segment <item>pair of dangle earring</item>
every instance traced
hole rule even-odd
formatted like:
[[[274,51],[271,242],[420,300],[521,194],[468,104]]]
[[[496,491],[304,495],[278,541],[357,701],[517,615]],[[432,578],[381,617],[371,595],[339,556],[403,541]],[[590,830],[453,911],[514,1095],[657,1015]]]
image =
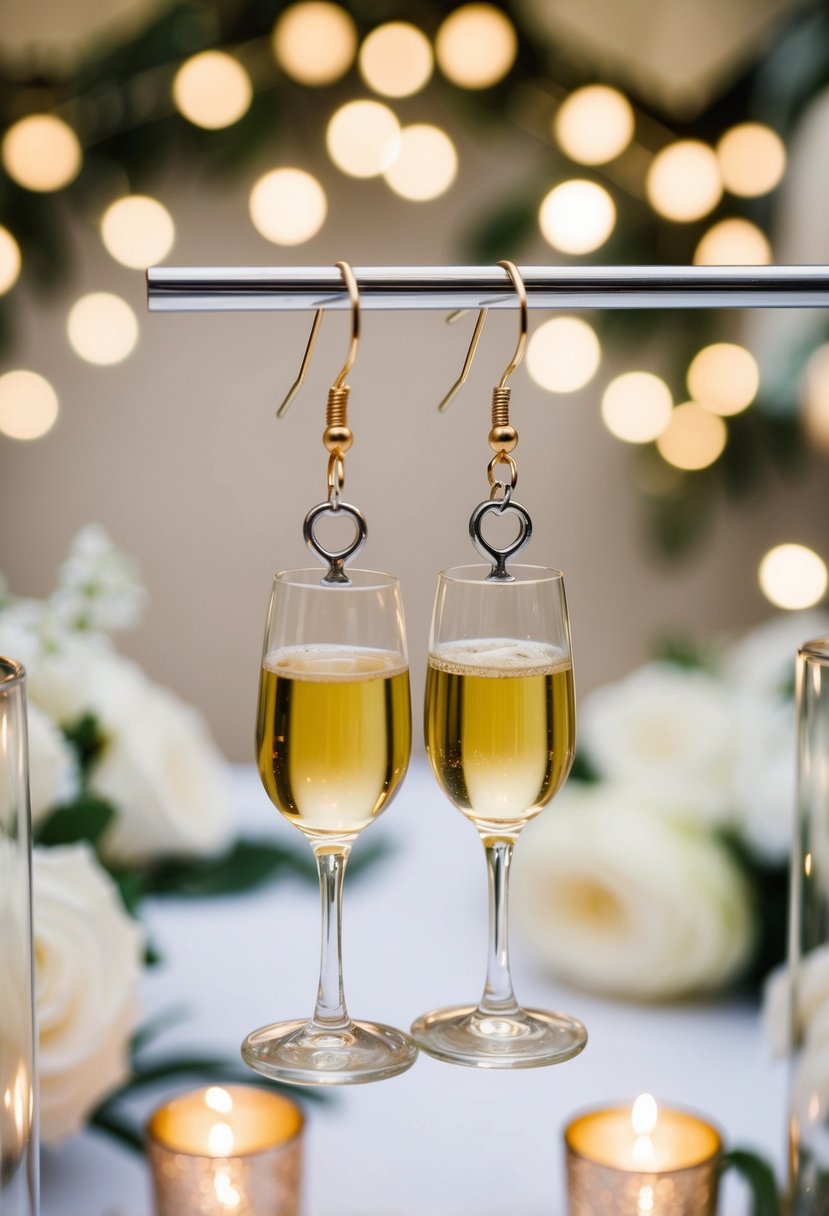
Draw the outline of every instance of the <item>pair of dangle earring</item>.
[[[348,358],[329,393],[324,441],[328,454],[328,498],[308,511],[303,528],[307,544],[328,569],[321,579],[317,571],[291,571],[276,575],[268,615],[258,705],[257,758],[264,786],[278,810],[306,836],[318,862],[322,903],[321,966],[313,1017],[263,1027],[246,1038],[242,1055],[255,1070],[288,1083],[312,1085],[358,1083],[392,1076],[412,1066],[419,1047],[442,1060],[482,1067],[514,1068],[556,1063],[579,1052],[587,1039],[581,1024],[565,1015],[520,1008],[511,985],[507,941],[507,887],[513,847],[522,827],[548,803],[565,779],[573,755],[574,705],[569,629],[561,574],[534,567],[507,568],[507,562],[528,542],[533,527],[527,510],[515,501],[517,434],[510,424],[508,377],[521,361],[527,334],[526,294],[515,266],[505,263],[521,302],[521,332],[516,352],[493,394],[489,498],[475,508],[469,524],[471,537],[492,568],[467,567],[441,572],[433,617],[426,699],[426,746],[439,786],[478,829],[486,851],[490,884],[490,942],[485,989],[479,1005],[439,1010],[416,1019],[410,1035],[380,1023],[351,1021],[343,995],[341,947],[342,881],[353,841],[389,803],[403,780],[411,751],[411,720],[406,646],[399,586],[393,576],[344,569],[366,539],[363,513],[343,500],[345,454],[351,445],[345,379],[354,362],[359,338],[359,294],[349,266],[339,263],[352,303],[352,337]],[[320,518],[347,514],[357,528],[351,545],[336,552],[321,544],[315,529]],[[499,548],[485,539],[482,524],[490,512],[518,514],[520,531],[512,544]],[[302,384],[321,319],[317,312],[300,371],[281,411]],[[480,315],[456,392],[466,379],[486,315]]]

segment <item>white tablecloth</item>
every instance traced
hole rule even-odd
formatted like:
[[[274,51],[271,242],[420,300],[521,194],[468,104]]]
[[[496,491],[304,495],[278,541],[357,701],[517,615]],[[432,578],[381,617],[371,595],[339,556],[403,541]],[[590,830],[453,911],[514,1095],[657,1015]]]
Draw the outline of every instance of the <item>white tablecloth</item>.
[[[565,1211],[561,1127],[580,1108],[649,1091],[665,1100],[706,1112],[723,1129],[729,1143],[753,1146],[774,1159],[781,1174],[784,1155],[785,1066],[771,1060],[755,1007],[736,1001],[651,1007],[597,1000],[559,986],[543,973],[532,954],[513,932],[513,971],[520,1000],[573,1013],[587,1024],[591,1040],[581,1057],[558,1067],[508,1073],[447,1066],[422,1056],[407,1074],[382,1083],[341,1089],[325,1109],[311,1109],[306,1138],[304,1205],[305,1216],[558,1216]],[[405,1026],[427,1008],[477,999],[482,985],[486,926],[486,883],[482,851],[473,828],[445,801],[423,761],[415,761],[400,796],[365,838],[386,836],[394,854],[346,887],[344,941],[346,991],[351,1014]],[[165,961],[145,982],[146,1013],[185,1003],[192,1013],[188,1021],[165,1034],[158,1047],[219,1048],[234,1054],[246,1032],[269,1021],[311,1014],[318,961],[318,897],[309,886],[287,880],[245,897],[158,901],[147,909],[147,920]],[[43,1216],[150,1216],[152,1200],[142,1161],[88,1132],[43,1155]],[[231,775],[239,831],[285,837],[293,831],[271,807],[252,768],[238,766]],[[747,1210],[741,1185],[727,1186],[722,1212],[734,1216]],[[530,847],[532,824],[518,847]]]

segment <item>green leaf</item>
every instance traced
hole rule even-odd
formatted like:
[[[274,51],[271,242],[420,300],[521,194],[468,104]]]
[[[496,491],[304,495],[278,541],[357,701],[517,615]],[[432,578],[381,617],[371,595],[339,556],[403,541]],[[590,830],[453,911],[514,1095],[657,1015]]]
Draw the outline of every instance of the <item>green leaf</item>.
[[[296,1097],[296,1090],[292,1087],[282,1086],[268,1079],[262,1078],[240,1062],[229,1058],[211,1054],[185,1056],[170,1056],[145,1065],[134,1065],[132,1074],[116,1093],[110,1095],[98,1110],[106,1111],[126,1097],[160,1086],[167,1082],[194,1077],[208,1081],[223,1081],[227,1083],[256,1084],[269,1089],[277,1088]],[[324,1091],[310,1089],[302,1092],[302,1097],[314,1102],[327,1100]]]
[[[56,846],[86,841],[94,845],[115,817],[116,811],[110,802],[88,793],[81,793],[73,802],[57,807],[37,829],[35,835],[35,843],[45,846]]]
[[[137,879],[140,884],[140,899],[149,895],[188,897],[200,897],[235,894],[255,889],[282,873],[287,872],[305,878],[314,876],[313,859],[270,840],[238,839],[223,855],[203,858],[169,858],[138,872],[127,870],[122,876]]]
[[[143,1154],[145,1150],[145,1145],[143,1129],[121,1112],[114,1111],[107,1106],[99,1108],[89,1116],[88,1125],[109,1136],[131,1151]]]
[[[673,632],[660,638],[652,649],[653,658],[658,661],[670,663],[691,670],[712,671],[714,666],[710,655],[692,636]]]
[[[766,1160],[751,1150],[740,1148],[725,1151],[720,1158],[720,1174],[732,1168],[742,1177],[749,1187],[752,1197],[751,1216],[782,1216],[782,1205],[773,1168]]]
[[[122,898],[128,910],[134,912],[140,901],[148,896],[197,898],[236,894],[256,889],[284,874],[316,885],[317,871],[311,850],[298,850],[267,840],[252,838],[240,838],[224,853],[216,857],[198,858],[168,858],[144,868],[116,867],[109,869],[121,891]],[[360,846],[349,864],[349,874],[356,877],[389,853],[389,847],[383,839],[373,844]]]
[[[63,727],[63,733],[66,740],[75,751],[81,769],[82,779],[86,780],[92,767],[98,759],[105,745],[105,739],[96,716],[91,713],[85,713],[75,723]]]
[[[756,943],[752,959],[741,980],[741,986],[752,995],[759,994],[764,980],[772,969],[785,960],[787,949],[787,930],[789,903],[789,867],[787,862],[771,864],[764,861],[749,850],[744,841],[731,831],[722,831],[718,835],[734,860],[743,870],[753,889],[753,905],[756,933]]]
[[[578,781],[588,784],[594,784],[600,781],[601,779],[599,774],[583,750],[576,750],[569,776],[570,781]]]

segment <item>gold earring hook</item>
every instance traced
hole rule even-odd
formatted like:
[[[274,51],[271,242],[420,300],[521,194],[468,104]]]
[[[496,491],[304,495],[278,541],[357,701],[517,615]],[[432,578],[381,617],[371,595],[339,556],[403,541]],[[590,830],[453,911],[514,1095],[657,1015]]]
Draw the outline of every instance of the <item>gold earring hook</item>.
[[[507,271],[519,301],[519,339],[513,356],[503,373],[499,382],[498,389],[504,389],[508,378],[517,368],[523,359],[528,336],[528,303],[525,285],[516,265],[510,261],[502,260],[497,264]],[[438,405],[439,413],[444,411],[466,382],[476,353],[489,308],[484,307],[479,312],[460,375]],[[451,314],[448,319],[451,324],[464,315],[466,310],[460,310]]]
[[[354,365],[360,338],[360,317],[359,290],[350,265],[345,262],[339,262],[335,264],[340,271],[348,291],[352,307],[352,332],[351,341],[347,357],[333,385],[337,389],[341,389],[346,377]],[[325,309],[321,308],[316,311],[297,377],[276,412],[278,418],[282,417],[297,394],[305,379]]]
[[[502,374],[498,387],[504,389],[509,377],[522,362],[528,338],[528,302],[526,290],[522,277],[517,267],[512,261],[502,260],[498,264],[508,272],[519,301],[519,337],[513,357]]]

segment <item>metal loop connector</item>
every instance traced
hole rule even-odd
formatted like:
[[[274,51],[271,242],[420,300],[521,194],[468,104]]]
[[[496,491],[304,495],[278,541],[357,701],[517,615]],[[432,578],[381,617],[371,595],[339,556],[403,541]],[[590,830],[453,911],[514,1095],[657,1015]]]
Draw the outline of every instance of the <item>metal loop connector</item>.
[[[336,508],[330,502],[323,502],[312,508],[306,516],[303,525],[303,536],[309,548],[328,569],[322,580],[323,583],[346,585],[350,585],[350,580],[345,570],[345,564],[359,552],[365,542],[367,535],[367,526],[365,518],[357,507],[341,501]],[[338,550],[327,549],[316,536],[315,527],[319,519],[325,516],[335,516],[342,518],[343,514],[350,516],[355,524],[355,536],[349,544]]]
[[[487,468],[487,474],[490,485],[494,492],[507,487],[511,490],[516,487],[518,479],[518,472],[515,460],[507,452],[497,452],[490,461]],[[505,466],[509,473],[509,481],[503,481],[496,476],[497,471]]]
[[[342,452],[336,451],[331,453],[329,457],[327,473],[328,495],[328,504],[334,512],[338,511],[342,504],[342,494],[345,482],[345,464]]]
[[[491,571],[487,576],[487,580],[510,582],[515,579],[507,569],[507,561],[524,547],[532,536],[532,521],[527,509],[517,502],[485,500],[476,507],[470,519],[469,530],[472,541],[479,552],[493,563]],[[483,536],[482,525],[486,515],[494,511],[502,516],[508,510],[518,515],[519,531],[515,539],[508,545],[501,547],[492,544]]]

